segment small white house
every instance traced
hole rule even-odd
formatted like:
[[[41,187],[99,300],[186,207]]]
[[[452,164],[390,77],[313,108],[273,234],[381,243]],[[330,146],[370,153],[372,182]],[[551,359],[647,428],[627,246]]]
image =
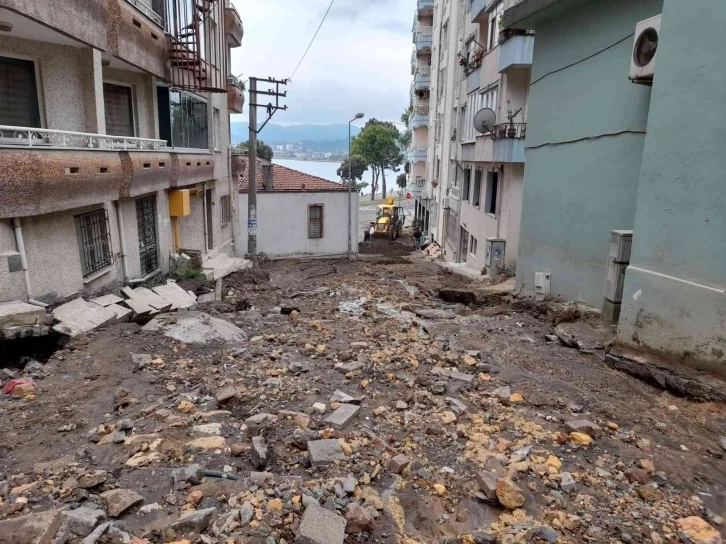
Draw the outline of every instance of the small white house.
[[[271,257],[289,257],[309,255],[340,255],[348,252],[348,193],[347,186],[257,159],[257,250]],[[239,177],[239,213],[240,235],[237,239],[238,256],[248,252],[248,238],[247,234],[249,174],[246,168]],[[354,191],[351,195],[352,253],[358,253],[358,215],[359,195]]]

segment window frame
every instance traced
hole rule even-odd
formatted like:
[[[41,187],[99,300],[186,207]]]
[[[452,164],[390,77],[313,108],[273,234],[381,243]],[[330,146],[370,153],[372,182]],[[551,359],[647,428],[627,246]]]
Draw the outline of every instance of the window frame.
[[[461,199],[463,201],[468,202],[471,195],[471,173],[472,169],[469,167],[464,167],[464,174],[462,186]]]
[[[231,223],[231,219],[232,215],[231,210],[231,195],[220,195],[220,226],[223,227]]]
[[[474,173],[474,184],[472,194],[472,206],[480,209],[481,205],[481,189],[483,174],[483,169],[480,167],[476,167]]]
[[[213,131],[213,148],[215,152],[220,152],[219,145],[221,133],[221,113],[220,108],[213,107],[212,117]]]
[[[26,55],[11,53],[0,49],[0,57],[12,59],[32,62],[33,64],[35,80],[36,100],[38,109],[39,123],[39,127],[27,127],[30,128],[38,128],[40,129],[47,128],[46,124],[46,120],[44,100],[40,62],[39,58]],[[17,143],[17,139],[11,137],[11,139]]]
[[[485,213],[490,216],[496,218],[497,216],[497,203],[500,191],[499,182],[499,172],[496,170],[489,170],[487,173],[487,186],[485,198]]]
[[[131,124],[133,131],[133,136],[121,136],[109,134],[110,136],[127,137],[139,137],[139,130],[137,122],[138,117],[136,111],[136,101],[135,90],[133,84],[111,80],[103,79],[102,86],[106,84],[129,89],[130,99]],[[106,125],[106,133],[108,134],[108,127],[106,124],[106,102],[104,96],[104,125]]]
[[[213,136],[209,134],[213,129],[214,120],[210,124],[210,102],[204,97],[195,93],[164,84],[157,84],[157,94],[159,88],[164,88],[168,94],[169,107],[167,113],[169,121],[169,135],[168,144],[171,149],[189,149],[195,152],[200,152],[207,151],[209,154]],[[206,145],[202,147],[184,147],[178,144],[174,138],[175,134],[172,111],[172,107],[173,101],[172,97],[173,93],[179,93],[180,97],[185,95],[195,100],[205,104],[206,110],[204,117],[206,120]],[[157,115],[161,116],[163,111],[159,110]],[[159,126],[161,126],[161,119],[159,119]]]
[[[476,258],[476,256],[478,248],[478,241],[474,235],[470,233],[469,236],[468,254],[475,258]]]
[[[315,204],[309,204],[307,212],[307,239],[324,239],[324,203],[317,203]],[[318,219],[311,216],[311,212],[313,208],[320,208],[320,218],[319,216],[320,226],[320,230],[319,235],[314,235],[316,234],[310,231],[313,225],[313,219]]]
[[[103,274],[112,268],[114,264],[114,256],[108,208],[102,207],[80,214],[74,215],[74,221],[76,230],[80,261],[81,263],[81,271],[84,282],[87,282],[98,276]],[[87,233],[88,225],[83,225],[83,220],[96,215],[102,215],[101,219],[97,224],[105,228],[105,232],[102,232],[99,240],[101,253],[106,253],[100,266],[94,266],[87,259],[84,240],[84,226]],[[90,249],[95,246],[89,246]]]

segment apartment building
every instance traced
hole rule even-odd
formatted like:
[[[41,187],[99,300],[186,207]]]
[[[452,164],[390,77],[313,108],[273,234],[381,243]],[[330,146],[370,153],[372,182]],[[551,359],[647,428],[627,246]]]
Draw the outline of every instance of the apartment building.
[[[536,30],[527,139],[527,161],[517,279],[518,288],[534,292],[537,274],[548,276],[551,295],[603,308],[603,317],[618,320],[618,342],[653,352],[668,359],[726,373],[726,186],[723,182],[726,160],[723,152],[726,92],[723,53],[726,42],[722,28],[726,15],[726,6],[717,0],[686,3],[675,0],[633,0],[593,1],[525,0],[505,12],[506,29]]]
[[[231,176],[239,173],[241,161],[229,154],[229,113],[241,113],[244,102],[243,86],[229,75],[231,50],[242,45],[243,24],[233,6],[220,0],[58,0],[50,1],[0,0],[0,160],[4,166],[0,175],[0,302],[19,299],[52,303],[76,294],[90,295],[123,284],[136,283],[168,270],[170,255],[182,250],[204,262],[231,255],[234,248],[234,195]]]
[[[503,10],[518,2],[514,0],[436,0],[433,7],[433,17],[419,5],[419,27],[433,19],[431,55],[419,54],[416,69],[430,59],[431,84],[428,108],[431,130],[414,128],[414,139],[410,153],[412,181],[420,188],[416,208],[425,220],[426,231],[444,248],[444,258],[478,271],[512,269],[516,266],[524,173],[524,138],[526,134],[527,102],[534,33],[528,30],[502,30]],[[494,112],[496,121],[486,133],[477,132],[474,121],[476,114],[486,107]],[[419,95],[414,94],[414,113]],[[428,137],[427,146],[421,145],[423,137]]]

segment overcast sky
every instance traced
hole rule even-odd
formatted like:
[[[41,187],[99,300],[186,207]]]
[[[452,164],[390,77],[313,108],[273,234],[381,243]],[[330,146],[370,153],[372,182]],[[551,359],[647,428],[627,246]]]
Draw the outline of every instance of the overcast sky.
[[[346,123],[359,111],[382,120],[400,121],[400,115],[409,103],[410,71],[410,56],[413,48],[411,30],[416,0],[336,0],[314,44],[292,82],[288,86],[287,111],[276,114],[273,122],[281,124],[318,123]],[[243,21],[245,31],[242,47],[232,50],[232,71],[235,75],[284,78],[290,77],[328,7],[330,0],[232,0]],[[248,109],[246,105],[244,114],[232,116],[234,121],[247,121]]]

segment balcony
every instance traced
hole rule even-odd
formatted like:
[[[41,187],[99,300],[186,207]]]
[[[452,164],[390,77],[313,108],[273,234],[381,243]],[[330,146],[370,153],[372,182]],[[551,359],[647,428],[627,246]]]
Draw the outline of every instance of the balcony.
[[[7,167],[0,171],[0,218],[37,215],[86,206],[180,186],[188,185],[214,179],[214,162],[207,149],[170,149],[164,140],[114,136],[23,127],[0,126],[0,161]]]
[[[233,76],[229,76],[227,86],[227,102],[228,110],[232,113],[242,113],[245,101],[244,91],[246,90],[244,83]]]
[[[225,33],[227,37],[227,41],[230,47],[236,48],[241,46],[244,33],[243,25],[240,17],[234,5],[230,1],[226,1],[225,16],[224,20],[225,26]]]
[[[420,162],[426,162],[427,158],[428,147],[427,144],[412,144],[409,150],[408,157],[409,161],[413,163]]]
[[[470,0],[470,8],[471,22],[474,23],[480,22],[487,17],[486,11],[487,5],[492,0]]]
[[[430,51],[433,45],[433,26],[427,26],[417,25],[417,26],[414,32],[414,44],[415,42],[417,52],[426,52]]]
[[[164,7],[164,0],[126,0],[127,2],[135,7],[149,19],[162,28],[165,28]]]
[[[232,175],[233,179],[239,179],[239,176],[243,174],[248,168],[247,161],[247,152],[239,149],[232,149],[231,164]]]
[[[416,90],[429,89],[430,87],[430,81],[431,65],[418,65],[416,68],[416,72],[414,78],[414,87]]]
[[[434,8],[434,0],[418,0],[418,11],[427,13]]]
[[[506,30],[501,33],[506,41],[500,41],[500,48],[498,68],[499,73],[503,73],[511,69],[529,67],[532,65],[534,42],[535,35],[529,34],[516,34],[506,38],[505,32],[510,32]]]
[[[412,130],[422,126],[428,126],[429,120],[429,105],[416,105],[413,109],[413,115],[411,116],[411,120],[410,124]]]
[[[502,123],[504,124],[495,125],[493,133],[495,138],[493,142],[492,158],[493,162],[502,163],[525,163],[525,157],[524,144],[526,133],[526,123]]]

